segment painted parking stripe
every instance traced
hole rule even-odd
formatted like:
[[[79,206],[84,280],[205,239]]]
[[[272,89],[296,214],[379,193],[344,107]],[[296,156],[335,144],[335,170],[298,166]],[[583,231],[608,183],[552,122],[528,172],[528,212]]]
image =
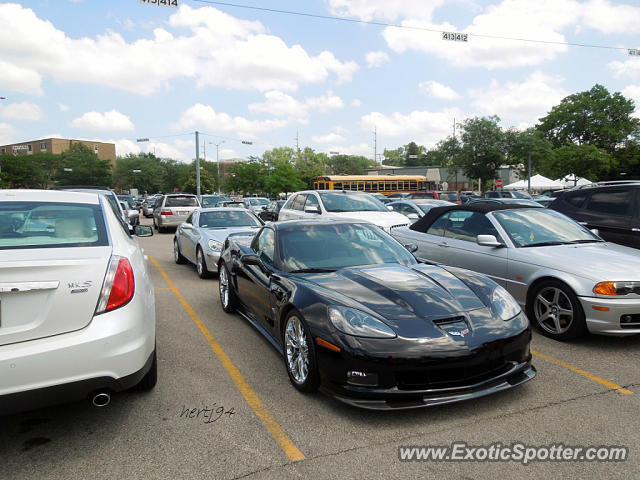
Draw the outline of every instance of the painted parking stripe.
[[[609,381],[596,376],[587,371],[574,366],[555,358],[537,351],[531,349],[531,353],[536,356],[555,364],[561,366],[587,378],[619,393],[628,395],[633,394],[633,392],[621,386]]]
[[[170,279],[166,273],[154,258],[149,255],[149,259],[151,260],[193,321],[207,340],[216,355],[246,401],[271,435],[283,451],[292,462],[303,460],[306,458],[284,431],[244,378],[239,370],[234,364],[193,309]]]

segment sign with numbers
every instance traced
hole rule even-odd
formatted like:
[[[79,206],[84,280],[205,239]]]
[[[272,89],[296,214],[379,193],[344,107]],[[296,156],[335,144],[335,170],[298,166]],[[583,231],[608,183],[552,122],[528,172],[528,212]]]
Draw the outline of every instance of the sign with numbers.
[[[173,7],[178,7],[178,0],[138,0],[139,3],[162,6]]]
[[[468,40],[468,34],[463,33],[447,32],[442,32],[442,39],[444,40],[457,41],[467,42]]]
[[[629,49],[628,52],[629,55],[634,56],[640,56],[640,50],[638,49]]]

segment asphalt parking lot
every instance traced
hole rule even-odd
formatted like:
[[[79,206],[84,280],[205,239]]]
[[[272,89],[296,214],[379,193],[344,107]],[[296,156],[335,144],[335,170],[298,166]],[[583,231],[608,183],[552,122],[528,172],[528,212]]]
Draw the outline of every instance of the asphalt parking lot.
[[[139,240],[147,255],[156,290],[159,381],[152,393],[125,392],[115,395],[107,408],[94,408],[88,402],[56,407],[0,418],[0,479],[50,478],[196,478],[219,479],[244,478],[416,478],[435,477],[467,479],[500,478],[635,478],[639,469],[640,433],[637,420],[640,404],[640,337],[615,338],[590,337],[565,345],[535,334],[532,345],[538,378],[516,389],[460,404],[408,411],[374,412],[352,408],[320,394],[302,395],[290,385],[282,360],[270,344],[241,317],[224,313],[219,304],[217,279],[199,280],[192,265],[175,265],[172,253],[172,234],[159,234]],[[526,465],[513,461],[401,462],[398,458],[399,446],[447,446],[455,441],[474,446],[520,442],[528,445],[627,446],[630,454],[626,462],[536,462]]]

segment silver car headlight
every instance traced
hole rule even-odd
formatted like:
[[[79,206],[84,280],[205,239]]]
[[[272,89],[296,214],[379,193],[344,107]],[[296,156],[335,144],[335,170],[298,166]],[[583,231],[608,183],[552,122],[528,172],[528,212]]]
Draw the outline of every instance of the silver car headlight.
[[[389,326],[382,321],[366,313],[359,310],[346,307],[336,306],[332,306],[328,308],[329,318],[332,324],[341,332],[354,336],[376,338],[395,338],[397,335]]]
[[[224,243],[211,239],[209,240],[208,241],[208,245],[211,250],[217,252],[221,251]]]
[[[503,321],[509,320],[520,314],[521,308],[515,299],[510,295],[506,289],[501,286],[496,286],[493,291],[492,298],[492,303],[494,308]]]

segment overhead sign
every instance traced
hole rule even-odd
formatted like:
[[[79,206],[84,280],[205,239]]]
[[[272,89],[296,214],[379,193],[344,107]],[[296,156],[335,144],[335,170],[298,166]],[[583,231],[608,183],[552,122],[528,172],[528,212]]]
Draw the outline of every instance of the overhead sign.
[[[501,179],[497,179],[495,183],[496,185],[496,187],[503,187],[503,181]]]
[[[139,138],[138,137],[137,142],[148,142],[149,140],[149,138]]]
[[[139,3],[154,5],[173,7],[178,7],[178,0],[138,0]]]
[[[445,40],[456,41],[467,42],[468,40],[468,34],[463,33],[449,32],[442,32],[442,39]]]
[[[629,49],[628,52],[629,55],[634,56],[640,56],[640,49]]]
[[[411,159],[417,159],[418,157],[418,155],[409,155],[408,158]]]
[[[251,145],[254,143],[251,141],[247,141],[244,140],[240,143],[244,144]]]

